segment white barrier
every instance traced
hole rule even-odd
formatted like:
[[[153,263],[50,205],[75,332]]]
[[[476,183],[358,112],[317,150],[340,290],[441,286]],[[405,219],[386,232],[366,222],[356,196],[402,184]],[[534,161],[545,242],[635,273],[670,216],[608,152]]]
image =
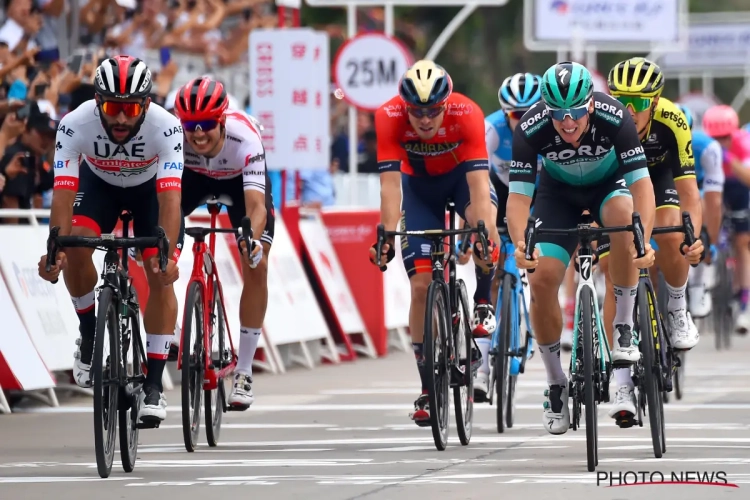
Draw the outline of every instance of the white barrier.
[[[330,239],[326,228],[319,213],[314,211],[305,211],[299,222],[299,228],[306,249],[309,253],[312,264],[322,284],[329,303],[343,333],[353,340],[359,337],[360,342],[352,342],[352,348],[357,352],[371,358],[376,358],[375,348],[358,309],[348,283]]]
[[[411,299],[410,282],[402,261],[401,245],[400,241],[401,237],[397,237],[395,241],[395,249],[396,255],[393,262],[388,267],[384,274],[384,292],[385,325],[388,332],[388,346],[408,352],[412,350],[410,336],[407,332],[409,321],[409,312]]]

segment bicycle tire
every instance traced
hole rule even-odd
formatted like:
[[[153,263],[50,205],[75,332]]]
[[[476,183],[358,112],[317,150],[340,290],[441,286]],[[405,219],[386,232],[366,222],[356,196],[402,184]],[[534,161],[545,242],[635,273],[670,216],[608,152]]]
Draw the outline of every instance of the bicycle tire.
[[[112,363],[113,353],[118,352],[119,340],[119,328],[120,324],[117,306],[112,289],[105,286],[100,292],[99,299],[93,357],[92,361],[91,372],[93,378],[94,436],[97,470],[101,478],[106,478],[110,475],[115,452],[115,441],[117,420],[114,416],[118,408],[119,384],[114,391],[111,386],[113,380],[118,383],[118,363]],[[104,352],[105,336],[109,336],[110,354],[108,358],[110,362],[105,365]],[[106,366],[108,374],[103,373]]]
[[[203,329],[204,322],[203,307],[203,293],[202,284],[194,280],[189,286],[184,311],[181,345],[182,349],[181,373],[182,419],[183,438],[186,450],[193,453],[197,447],[200,428],[201,412],[201,399],[203,395],[204,366]],[[195,319],[195,332],[193,332],[193,319]]]
[[[472,358],[473,340],[468,303],[468,296],[464,281],[460,279],[455,281],[458,288],[458,302],[457,307],[460,315],[458,329],[455,339],[456,351],[459,367],[463,369],[461,381],[453,387],[454,405],[457,431],[460,443],[465,446],[470,443],[473,425],[473,383]]]
[[[213,363],[217,370],[220,370],[232,362],[232,353],[227,353],[225,344],[226,332],[224,313],[220,300],[219,285],[215,282],[212,320],[216,322],[210,334],[209,341],[209,346]],[[210,447],[216,447],[219,441],[225,401],[225,388],[223,378],[217,380],[217,388],[212,391],[205,391],[204,396],[205,406],[204,410],[207,441]],[[217,340],[217,355],[213,353],[214,340]],[[218,331],[218,335],[213,334]]]
[[[509,342],[509,333],[511,329],[511,322],[512,296],[513,290],[511,274],[505,274],[501,283],[501,308],[500,323],[501,329],[498,336],[497,352],[494,359],[496,400],[496,423],[498,433],[504,433],[506,425],[506,403],[508,395],[509,361],[506,354],[508,350]]]
[[[596,395],[597,386],[594,375],[594,330],[591,323],[595,320],[593,309],[593,297],[590,287],[582,287],[580,297],[580,317],[584,319],[580,322],[582,331],[583,343],[584,387],[584,398],[586,425],[587,459],[587,467],[589,472],[593,472],[598,462],[597,404]]]
[[[508,375],[507,382],[505,418],[506,427],[509,429],[513,427],[515,419],[515,410],[516,406],[515,399],[515,392],[516,386],[520,372],[513,376],[511,373],[512,360],[508,357],[506,361],[506,371]],[[521,333],[522,325],[520,304],[524,297],[513,288],[513,294],[516,298],[516,307],[512,309],[515,313],[510,316],[515,319],[515,329],[509,329],[506,338],[506,345],[513,347],[516,350],[524,349],[527,345],[521,343]],[[510,341],[514,338],[515,342]]]
[[[684,383],[684,375],[685,353],[681,352],[677,354],[681,365],[677,369],[674,374],[674,384],[675,396],[678,401],[682,399]]]
[[[424,351],[424,371],[426,375],[426,384],[429,390],[430,420],[434,440],[437,450],[442,451],[446,450],[449,426],[449,410],[450,368],[448,362],[450,348],[447,321],[448,314],[445,285],[438,281],[434,281],[428,286],[425,314],[423,347]]]
[[[647,287],[644,283],[640,282],[637,290],[638,318],[640,338],[639,346],[643,359],[643,379],[642,386],[646,393],[646,403],[655,458],[662,458],[661,436],[662,428],[660,420],[663,406],[659,384],[659,370],[655,363],[654,333],[652,327],[652,310],[653,300]]]
[[[126,473],[130,473],[134,470],[137,457],[139,431],[137,424],[140,407],[140,399],[136,393],[126,399],[126,396],[122,390],[120,397],[122,403],[127,401],[127,405],[120,405],[119,412],[120,452],[122,466]],[[129,382],[137,378],[142,377],[146,363],[146,357],[142,347],[138,309],[129,308],[127,317],[130,328],[130,350],[132,354],[132,374],[128,374],[127,361],[127,347],[123,346],[124,369]],[[131,297],[133,293],[131,289]]]

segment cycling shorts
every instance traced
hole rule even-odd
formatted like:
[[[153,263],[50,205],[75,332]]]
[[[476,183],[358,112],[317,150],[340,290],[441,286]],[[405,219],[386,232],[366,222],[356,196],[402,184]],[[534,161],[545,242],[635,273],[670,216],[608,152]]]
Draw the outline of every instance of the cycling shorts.
[[[182,178],[182,195],[181,206],[184,218],[189,215],[209,197],[228,196],[232,201],[232,205],[226,208],[233,228],[241,228],[241,221],[246,216],[244,191],[242,177],[221,180],[208,177],[185,168]],[[275,215],[270,180],[266,176],[266,186],[265,197],[267,214],[265,228],[260,240],[272,246],[273,241],[275,222]]]
[[[723,202],[729,212],[735,212],[747,210],[750,206],[750,189],[739,181],[736,177],[728,177],[725,181],[723,193]],[[729,220],[731,228],[736,233],[741,233],[750,232],[750,222],[747,217],[734,218],[730,215]]]
[[[616,176],[611,177],[598,184],[585,186],[572,186],[553,179],[546,171],[542,170],[538,189],[534,204],[534,215],[538,221],[537,226],[541,228],[562,229],[573,229],[581,222],[581,215],[584,210],[589,210],[594,221],[600,226],[604,226],[600,216],[603,205],[612,198],[619,196],[631,197],[630,191],[625,186],[624,180]],[[576,235],[556,235],[540,234],[537,239],[536,246],[539,250],[539,255],[558,259],[567,267],[578,245],[578,239]]]
[[[466,176],[468,170],[465,163],[463,163],[444,175],[418,177],[402,174],[402,215],[400,223],[400,231],[416,231],[433,229],[444,229],[446,225],[446,205],[449,199],[454,202],[457,214],[465,221],[465,212],[470,203],[470,194]],[[410,279],[415,273],[431,272],[432,268],[431,260],[432,240],[413,236],[401,237],[402,256],[405,268]],[[497,195],[490,184],[491,203],[497,207]]]
[[[497,211],[496,226],[499,228],[507,227],[506,216],[506,207],[509,194],[509,187],[503,183],[492,168],[490,171],[490,178],[497,197]]]
[[[124,188],[109,184],[92,172],[86,161],[81,164],[78,190],[73,207],[72,226],[77,227],[86,227],[95,231],[97,235],[112,233],[122,212],[127,209],[132,215],[132,229],[134,237],[145,237],[154,236],[159,219],[159,207],[156,189],[156,175],[142,184]],[[181,227],[176,248],[175,257],[179,257],[179,250],[183,249],[184,237],[184,227]],[[155,247],[142,250],[144,260],[157,255]]]

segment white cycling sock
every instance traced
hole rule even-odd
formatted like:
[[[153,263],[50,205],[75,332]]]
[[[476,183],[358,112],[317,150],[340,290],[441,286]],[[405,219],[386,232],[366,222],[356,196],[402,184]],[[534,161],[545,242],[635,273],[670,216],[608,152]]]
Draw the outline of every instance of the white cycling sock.
[[[482,364],[478,371],[486,374],[490,374],[489,359],[489,352],[491,345],[491,337],[481,337],[474,339],[481,353],[482,357]]]
[[[251,328],[242,326],[240,329],[240,341],[237,365],[236,364],[235,373],[240,373],[245,375],[252,376],[252,365],[255,354],[261,335],[261,328]]]
[[[567,383],[567,379],[563,371],[560,359],[560,341],[554,342],[556,343],[545,345],[539,345],[539,351],[546,370],[547,378],[548,385],[564,385]]]
[[[680,287],[675,288],[668,284],[666,284],[667,290],[669,295],[668,304],[668,312],[674,312],[681,309],[686,309],[686,293],[687,282]]]
[[[633,389],[634,385],[631,374],[631,367],[623,367],[621,368],[616,368],[613,370],[614,378],[615,382],[618,387],[623,386],[627,386]]]
[[[705,285],[703,277],[706,264],[702,263],[694,268],[690,267],[689,270],[688,283],[690,287],[704,287]]]
[[[631,287],[614,285],[614,290],[616,309],[614,323],[616,325],[626,325],[633,329],[633,313],[635,305],[637,286],[633,286]]]

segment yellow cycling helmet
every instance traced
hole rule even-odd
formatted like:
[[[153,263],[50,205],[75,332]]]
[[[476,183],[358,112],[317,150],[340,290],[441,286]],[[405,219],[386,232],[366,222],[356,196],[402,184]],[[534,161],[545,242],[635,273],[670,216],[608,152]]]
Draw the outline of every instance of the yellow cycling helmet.
[[[659,66],[654,62],[641,57],[636,57],[621,62],[615,65],[609,73],[608,80],[608,86],[612,95],[615,96],[624,94],[635,95],[646,97],[653,97],[661,95],[664,85],[664,76]]]

